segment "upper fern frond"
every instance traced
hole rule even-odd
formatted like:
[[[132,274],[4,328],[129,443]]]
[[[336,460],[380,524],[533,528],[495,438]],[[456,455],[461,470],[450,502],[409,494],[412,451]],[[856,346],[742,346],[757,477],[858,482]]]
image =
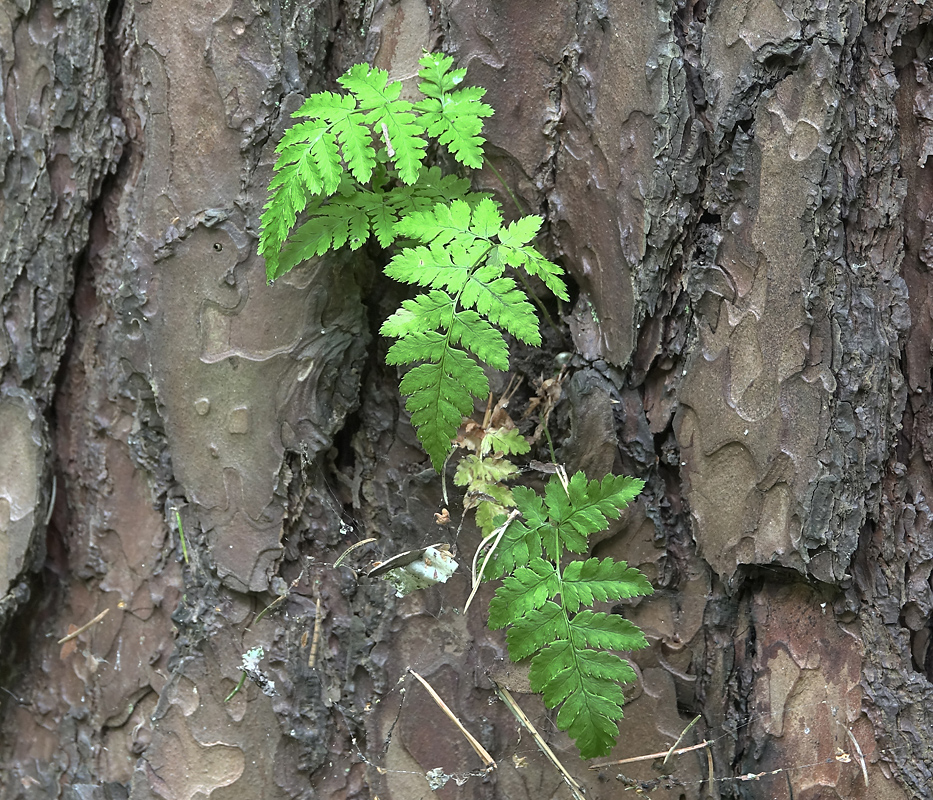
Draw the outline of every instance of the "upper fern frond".
[[[423,164],[428,136],[444,145],[460,163],[470,167],[482,166],[482,119],[492,114],[492,109],[480,101],[484,89],[453,89],[462,81],[466,70],[451,70],[452,58],[438,54],[427,54],[420,59],[423,100],[416,104],[401,99],[402,82],[388,80],[387,71],[358,63],[337,81],[348,92],[343,95],[326,91],[311,95],[292,116],[299,120],[286,131],[276,149],[275,175],[270,183],[270,197],[261,219],[260,253],[266,258],[268,279],[273,280],[301,261],[348,244],[359,248],[369,235],[361,236],[364,221],[385,248],[395,240],[390,228],[408,213],[426,208],[422,198],[435,202],[469,195],[469,183],[454,178],[456,190],[439,182],[439,170],[426,174]],[[291,249],[287,261],[278,255],[302,211],[328,218],[300,232],[301,247]],[[324,202],[338,191],[347,196],[344,178],[348,173],[355,182],[352,194],[373,194],[363,213],[338,200]],[[404,191],[384,198],[397,178],[399,187],[416,187],[406,204]],[[383,215],[376,205],[385,200]],[[362,188],[372,181],[372,191]],[[352,224],[353,233],[342,234]]]
[[[423,66],[419,73],[420,81],[419,88],[425,99],[418,102],[415,107],[423,114],[429,135],[436,138],[461,163],[468,167],[477,168],[482,167],[484,139],[480,135],[483,125],[483,118],[493,115],[492,107],[479,101],[485,94],[485,89],[477,87],[455,90],[466,74],[466,69],[451,70],[453,57],[427,53],[419,62]]]
[[[508,351],[502,331],[532,345],[541,343],[535,309],[506,270],[521,269],[540,278],[560,299],[568,296],[558,269],[529,246],[541,225],[540,218],[527,218],[505,225],[498,204],[487,194],[471,192],[469,182],[422,165],[429,137],[437,140],[464,166],[482,166],[482,124],[493,110],[481,102],[483,89],[459,88],[466,70],[453,70],[450,56],[427,54],[420,59],[420,87],[425,99],[415,104],[401,99],[402,85],[383,70],[358,63],[337,81],[347,94],[321,92],[307,99],[293,116],[299,119],[279,141],[270,197],[261,218],[260,253],[265,257],[268,280],[274,280],[304,261],[344,247],[357,251],[374,235],[382,248],[403,245],[385,270],[390,277],[425,288],[429,293],[400,309],[383,330],[398,340],[389,351],[391,364],[418,365],[402,382],[413,415],[412,421],[436,468],[443,464],[463,414],[472,412],[472,398],[485,395],[487,383],[478,360],[500,370],[508,367]]]

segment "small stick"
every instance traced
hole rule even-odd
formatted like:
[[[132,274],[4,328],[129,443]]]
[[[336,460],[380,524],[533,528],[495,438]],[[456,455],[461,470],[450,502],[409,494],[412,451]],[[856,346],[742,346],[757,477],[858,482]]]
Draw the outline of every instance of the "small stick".
[[[866,764],[862,751],[858,742],[851,730],[847,726],[838,723],[843,727],[854,746],[859,760],[865,786],[868,787],[869,782]]]
[[[314,667],[316,660],[317,651],[321,634],[320,629],[321,603],[320,596],[316,600],[316,611],[311,643],[311,647],[308,658],[307,665],[310,669]]]
[[[225,703],[229,702],[240,690],[244,684],[247,677],[246,671],[243,671],[238,682],[234,688],[227,697],[222,701]]]
[[[647,761],[666,756],[670,753],[672,755],[679,755],[698,750],[709,746],[710,742],[705,740],[698,744],[670,752],[671,751],[664,751],[657,753],[635,757],[628,758],[596,765],[591,765],[588,769],[596,770],[611,766]]]
[[[61,645],[76,638],[91,627],[99,622],[108,614],[110,609],[108,607],[86,624],[73,631],[59,640],[56,644]]]
[[[388,155],[393,158],[395,157],[395,152],[392,146],[387,126],[384,121],[381,126],[385,141]]]
[[[44,522],[47,526],[53,514],[57,491],[57,476],[53,473],[52,477],[53,479],[51,496]]]
[[[664,759],[663,764],[666,765],[677,747],[681,742],[686,734],[693,728],[700,719],[702,715],[697,715],[684,729],[676,741],[671,747]]]
[[[350,552],[368,543],[376,541],[376,537],[370,537],[356,543],[347,548],[336,560],[333,565],[334,568],[338,567]]]
[[[561,774],[571,791],[575,800],[584,800],[582,785],[571,776],[558,759],[506,688],[501,686],[490,678],[499,696],[517,719],[529,732],[537,745],[544,755]]]
[[[485,763],[487,770],[493,769],[497,767],[496,761],[492,757],[485,749],[477,739],[470,734],[442,699],[425,679],[409,667],[408,672],[414,676],[427,690],[431,696],[441,709],[454,723],[465,737],[474,750]]]
[[[565,493],[569,495],[569,490],[568,486],[569,482],[567,476],[565,468],[560,464],[556,473],[564,489]]]
[[[287,592],[280,595],[262,610],[253,621],[248,631],[252,629],[252,625],[256,625],[265,615],[268,612],[288,597],[287,596]]]

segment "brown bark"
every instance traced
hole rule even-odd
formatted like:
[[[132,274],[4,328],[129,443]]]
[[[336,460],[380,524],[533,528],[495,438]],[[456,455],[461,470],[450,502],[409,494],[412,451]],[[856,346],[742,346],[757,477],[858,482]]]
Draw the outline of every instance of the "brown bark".
[[[427,770],[465,775],[436,792],[442,797],[569,797],[569,790],[493,692],[488,672],[513,685],[524,708],[592,798],[620,797],[629,779],[659,798],[923,798],[933,783],[931,524],[931,260],[933,120],[933,6],[911,2],[609,2],[417,0],[390,2],[48,2],[4,3],[0,17],[0,253],[0,798],[143,798],[428,797]],[[488,126],[490,157],[529,211],[546,216],[549,254],[565,266],[576,287],[540,351],[516,353],[515,369],[527,379],[512,408],[518,415],[534,379],[551,376],[558,353],[572,354],[551,431],[568,468],[639,475],[649,483],[641,499],[593,550],[640,566],[658,591],[624,612],[647,632],[614,758],[667,750],[693,716],[702,718],[683,745],[712,741],[663,768],[651,761],[589,772],[505,657],[503,637],[484,628],[488,586],[465,617],[466,578],[396,601],[383,584],[329,565],[353,542],[378,537],[353,563],[456,536],[456,523],[437,529],[442,487],[415,441],[374,329],[402,295],[378,277],[378,252],[324,258],[267,287],[255,242],[276,142],[300,100],[364,58],[408,78],[423,47],[449,50],[497,111]],[[500,765],[484,777],[478,757],[418,685],[399,682],[410,665],[427,678]],[[240,675],[241,654],[262,644],[276,697],[249,683],[225,704]],[[62,647],[55,640],[109,608],[104,619]],[[467,524],[456,543],[466,563],[479,537]],[[257,613],[285,591],[289,596],[257,623]],[[189,561],[183,561],[176,512],[182,521]],[[491,170],[477,182],[501,193]]]

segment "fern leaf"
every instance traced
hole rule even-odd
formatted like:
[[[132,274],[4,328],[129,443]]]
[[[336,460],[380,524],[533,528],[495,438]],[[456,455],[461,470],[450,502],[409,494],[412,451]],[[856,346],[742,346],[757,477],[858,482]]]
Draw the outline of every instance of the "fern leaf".
[[[498,502],[481,502],[476,505],[475,523],[486,537],[506,520],[506,511],[514,506],[511,496],[511,491],[505,487],[498,487],[498,490],[486,491]]]
[[[591,605],[597,601],[607,601],[653,594],[653,588],[645,576],[637,569],[628,567],[626,562],[610,559],[592,559],[571,562],[563,571],[561,588],[563,605],[571,613],[575,612],[583,605]],[[613,649],[632,649],[623,647]]]
[[[519,250],[532,241],[540,229],[543,220],[540,216],[530,215],[513,222],[506,228],[498,233],[499,239],[502,247],[508,250]]]
[[[410,186],[406,185],[395,186],[385,194],[386,201],[400,218],[416,212],[428,211],[439,203],[450,203],[459,198],[472,206],[487,198],[488,194],[471,192],[469,180],[452,175],[443,176],[438,167],[422,168],[418,182]]]
[[[517,428],[500,428],[487,431],[482,443],[482,454],[491,453],[500,453],[504,455],[520,455],[528,452],[531,446],[527,439],[521,434]]]
[[[475,306],[479,312],[523,342],[536,346],[541,344],[538,320],[534,308],[512,279],[503,277],[493,278],[495,270],[488,267],[482,267],[472,273],[461,294],[461,301],[464,306],[470,308]]]
[[[425,287],[447,289],[454,293],[459,293],[469,278],[471,265],[453,263],[451,253],[442,246],[420,247],[407,248],[394,257],[384,269],[386,275],[400,282],[420,285]]]
[[[557,523],[564,546],[574,552],[584,552],[586,536],[608,527],[608,518],[617,519],[622,510],[643,488],[644,482],[631,477],[607,475],[603,481],[588,481],[581,471],[572,476],[566,492],[555,475],[551,478],[545,492],[545,503],[548,509],[549,517]]]
[[[484,139],[480,134],[483,127],[483,118],[493,115],[493,108],[480,101],[486,92],[483,88],[475,87],[454,91],[455,87],[461,83],[466,73],[466,69],[450,70],[454,59],[438,54],[426,54],[420,61],[422,68],[419,72],[420,81],[419,88],[425,99],[417,103],[416,107],[422,114],[428,133],[444,145],[457,161],[471,168],[482,168]]]
[[[616,614],[581,610],[569,621],[570,639],[576,649],[597,648],[604,650],[617,650],[626,651],[642,649],[649,645],[642,631],[630,621]]]
[[[452,345],[460,344],[496,369],[508,370],[508,348],[501,333],[475,312],[468,310],[457,311],[455,299],[445,292],[434,290],[426,294],[404,302],[401,308],[382,325],[380,332],[384,335],[402,338],[416,332],[425,332],[440,329],[447,333],[447,341]],[[420,359],[417,348],[424,344],[420,339],[414,349],[398,343],[390,350],[398,360],[391,363],[409,363]]]
[[[456,306],[454,298],[444,291],[434,290],[415,298],[403,301],[402,307],[384,322],[380,329],[381,335],[400,338],[417,331],[433,331],[441,327],[448,328]]]
[[[358,63],[345,75],[338,79],[339,83],[356,96],[360,109],[367,112],[364,117],[365,122],[375,131],[377,138],[382,139],[391,160],[395,163],[402,181],[412,185],[417,181],[427,143],[420,135],[424,130],[424,124],[417,120],[411,103],[399,99],[402,87],[400,81],[388,82],[388,74],[385,70]]]
[[[473,397],[485,397],[488,393],[488,382],[483,371],[467,353],[450,345],[447,335],[433,332],[413,332],[398,341],[388,350],[387,364],[406,364],[421,360],[426,361],[407,372],[400,384],[401,393],[408,396],[406,407],[411,414],[411,421],[436,470],[440,470],[450,450],[450,445],[463,418],[473,411]]]
[[[542,552],[542,538],[552,539],[555,531],[549,524],[545,507],[540,497],[532,490],[526,487],[515,487],[512,491],[515,507],[519,509],[525,521],[515,520],[505,532],[491,558],[483,575],[485,579],[491,580],[513,572],[519,567],[526,566],[532,558],[540,556]]]
[[[304,261],[349,244],[352,250],[359,249],[369,236],[369,221],[365,210],[351,203],[333,202],[318,208],[314,216],[296,229],[280,252],[270,279],[276,279]],[[270,263],[267,258],[267,270]]]
[[[496,271],[487,267],[474,268],[483,253],[482,245],[475,245],[469,250],[449,248],[433,243],[429,247],[420,246],[407,249],[393,258],[385,269],[387,275],[396,280],[432,288],[445,289],[460,296],[460,303],[467,308],[475,307],[478,312],[519,339],[533,345],[540,344],[541,340],[534,308],[512,279],[494,276]]]
[[[396,236],[394,227],[398,220],[397,212],[387,200],[389,194],[380,192],[368,194],[365,207],[370,221],[371,227],[381,247],[388,248],[394,243]]]
[[[438,203],[432,208],[407,215],[397,226],[397,232],[402,235],[427,244],[432,242],[439,245],[446,245],[454,241],[465,247],[474,243],[478,236],[471,228],[473,210],[467,202],[460,198],[449,203]]]
[[[455,485],[462,486],[468,486],[470,491],[484,491],[519,474],[518,468],[511,462],[505,459],[491,458],[483,458],[477,455],[470,454],[463,457],[457,466],[454,478]]]
[[[558,592],[559,576],[554,565],[537,557],[531,561],[528,567],[520,568],[499,587],[489,606],[489,626],[493,629],[501,628],[516,621],[516,617],[521,617],[544,606],[547,599]]]
[[[530,529],[516,519],[506,531],[489,561],[483,575],[484,579],[491,580],[513,572],[518,568],[528,564],[530,559],[541,555],[542,551],[541,537],[536,529]],[[513,499],[517,499],[516,493],[523,487],[516,487],[512,489]]]
[[[614,654],[586,649],[577,651],[567,639],[553,643],[533,658],[529,675],[531,688],[543,694],[545,705],[551,709],[563,703],[557,717],[557,725],[574,739],[583,759],[608,755],[615,743],[618,735],[617,721],[623,717],[624,694],[619,684],[635,681],[636,676],[630,665]]]
[[[307,123],[299,123],[288,130],[278,146],[277,151],[297,146],[308,145],[315,153],[314,162],[319,168],[342,173],[339,155],[334,148],[317,150],[315,131],[326,125],[324,136],[337,138],[342,146],[343,156],[351,173],[359,182],[364,183],[369,180],[376,162],[375,151],[372,145],[372,132],[366,124],[365,115],[358,109],[356,99],[348,94],[343,96],[328,92],[321,92],[308,98],[293,116],[312,120]],[[325,194],[331,194],[335,189],[326,187]]]
[[[561,631],[565,631],[567,626],[567,616],[561,606],[550,600],[546,600],[541,606],[527,611],[520,617],[510,620],[506,638],[510,659],[517,661],[534,654],[561,636]],[[496,594],[504,588],[500,586]]]

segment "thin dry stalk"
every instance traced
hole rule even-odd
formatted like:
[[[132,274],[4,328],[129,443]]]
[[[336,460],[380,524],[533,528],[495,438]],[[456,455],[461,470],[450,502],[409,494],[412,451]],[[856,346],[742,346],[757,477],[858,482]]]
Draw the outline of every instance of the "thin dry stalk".
[[[475,553],[472,564],[472,578],[473,588],[465,605],[463,614],[466,614],[481,584],[481,577],[484,572],[489,560],[499,543],[506,530],[512,522],[520,513],[517,509],[513,509],[505,523],[482,540]],[[489,540],[495,538],[486,555],[478,573],[476,569],[476,563],[482,549]]]
[[[354,544],[349,547],[338,557],[334,563],[334,569],[340,565],[350,552],[368,543],[376,541],[376,537],[370,537]]]
[[[57,644],[61,645],[76,638],[84,632],[99,622],[108,614],[110,609],[108,608],[103,611],[87,623],[58,640]]]
[[[488,771],[497,767],[496,762],[476,738],[472,736],[453,713],[442,699],[425,679],[409,667],[408,672],[414,676],[426,689],[434,700],[445,714],[452,720],[467,740],[470,745],[483,761]]]
[[[315,666],[317,652],[321,635],[321,609],[322,609],[320,597],[316,598],[316,607],[315,618],[311,642],[311,647],[308,658],[307,665],[310,669]]]
[[[857,754],[863,777],[864,783],[867,789],[869,781],[865,760],[862,751],[858,742],[851,730],[847,726],[839,724],[843,727],[854,746]]]
[[[518,705],[507,689],[492,681],[499,696],[513,714],[531,735],[541,751],[561,774],[568,786],[575,800],[585,800],[582,785],[574,779],[562,764]]]
[[[679,737],[671,747],[662,764],[667,764],[671,755],[673,755],[675,750],[682,741],[687,733],[692,729],[701,718],[698,714],[683,730]]]
[[[711,743],[705,740],[699,744],[672,751],[666,751],[614,761],[596,765],[591,765],[588,769],[596,770],[611,766],[647,761],[671,755],[679,755],[698,750],[709,746]]]
[[[264,608],[260,612],[253,621],[252,625],[256,625],[266,614],[285,600],[287,596],[287,592],[280,595],[268,605]]]

